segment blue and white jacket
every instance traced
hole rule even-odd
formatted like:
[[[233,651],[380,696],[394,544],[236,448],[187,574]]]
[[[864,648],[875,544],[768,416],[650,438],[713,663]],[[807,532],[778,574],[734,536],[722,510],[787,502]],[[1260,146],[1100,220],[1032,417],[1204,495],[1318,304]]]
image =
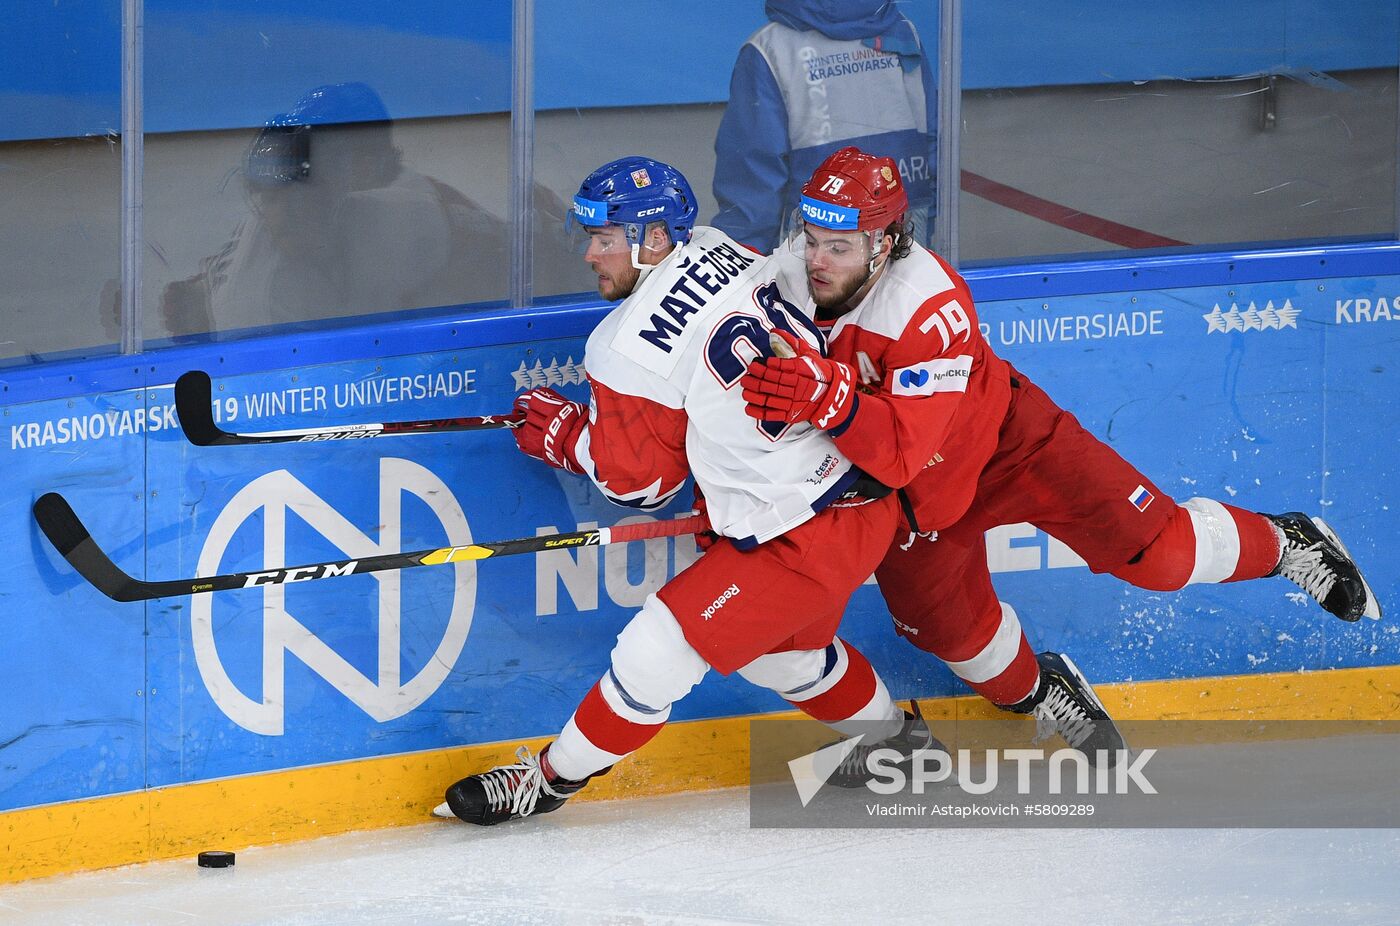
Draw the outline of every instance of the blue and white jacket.
[[[775,249],[785,219],[797,204],[801,187],[826,156],[847,145],[897,160],[910,197],[913,232],[920,243],[928,243],[935,200],[936,106],[932,61],[925,57],[913,25],[887,0],[767,0],[766,9],[770,22],[750,37],[740,51],[732,74],[729,101],[716,138],[715,194],[720,210],[713,223],[736,240],[769,254]]]

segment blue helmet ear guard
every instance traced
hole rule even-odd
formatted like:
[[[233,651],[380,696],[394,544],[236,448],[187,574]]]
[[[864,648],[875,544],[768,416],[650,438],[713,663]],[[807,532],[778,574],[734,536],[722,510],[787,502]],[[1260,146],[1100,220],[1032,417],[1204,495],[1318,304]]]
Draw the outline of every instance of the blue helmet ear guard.
[[[585,226],[618,225],[623,227],[630,245],[640,244],[646,226],[655,222],[663,222],[673,243],[680,244],[689,241],[698,211],[695,197],[687,180],[677,169],[659,161],[639,156],[629,156],[608,163],[591,173],[583,182],[574,198],[569,220]]]

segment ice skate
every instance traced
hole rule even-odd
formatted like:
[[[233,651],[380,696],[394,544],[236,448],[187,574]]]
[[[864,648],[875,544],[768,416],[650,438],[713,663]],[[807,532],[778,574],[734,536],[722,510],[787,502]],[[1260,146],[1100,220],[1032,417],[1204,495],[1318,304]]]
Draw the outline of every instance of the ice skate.
[[[1354,622],[1364,615],[1373,619],[1381,618],[1381,609],[1372,591],[1339,538],[1323,520],[1297,512],[1278,515],[1265,515],[1281,533],[1283,538],[1281,560],[1271,575],[1282,575],[1298,585],[1330,613],[1345,621]]]
[[[854,747],[827,780],[830,784],[844,788],[858,788],[864,786],[873,776],[868,766],[868,760],[877,749],[895,750],[901,757],[896,766],[908,774],[912,766],[914,754],[937,749],[946,752],[946,747],[933,736],[922,716],[917,703],[911,701],[912,712],[906,710],[903,727],[898,733],[881,741],[869,744],[863,743]]]
[[[1097,767],[1102,758],[1107,767],[1113,766],[1127,748],[1124,738],[1085,678],[1068,656],[1048,651],[1037,655],[1040,672],[1040,681],[1035,692],[1024,700],[1006,708],[1014,712],[1034,715],[1037,723],[1035,742],[1039,743],[1057,733],[1070,746],[1085,754],[1091,763]]]
[[[447,788],[446,801],[434,809],[434,815],[447,818],[456,817],[466,822],[486,826],[554,811],[585,785],[586,781],[568,781],[553,775],[548,769],[547,746],[537,758],[524,745],[517,750],[518,762],[466,777]]]

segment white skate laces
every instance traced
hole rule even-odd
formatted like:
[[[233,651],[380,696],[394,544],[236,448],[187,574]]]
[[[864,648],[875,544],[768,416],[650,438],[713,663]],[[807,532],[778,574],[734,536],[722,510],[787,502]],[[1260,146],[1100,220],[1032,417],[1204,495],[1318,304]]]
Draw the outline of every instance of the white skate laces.
[[[862,743],[849,751],[827,780],[831,784],[844,788],[855,788],[863,785],[870,779],[869,759],[878,750],[891,750],[898,754],[901,765],[911,762],[914,756],[922,752],[937,750],[947,752],[946,747],[934,737],[918,709],[917,703],[912,703],[913,711],[907,712],[900,731],[885,739],[868,744]]]
[[[861,778],[862,782],[869,773],[868,763],[871,755],[878,749],[894,750],[899,753],[902,760],[907,759],[929,747],[933,740],[926,727],[906,734],[902,733],[869,745],[858,745],[847,754],[831,777],[845,779]]]
[[[1322,545],[1326,542],[1319,540],[1302,549],[1285,542],[1278,573],[1292,581],[1318,601],[1325,600],[1338,580],[1338,575],[1324,560]]]
[[[836,769],[831,777],[841,779],[852,778],[865,775],[867,771],[867,761],[871,750],[858,746],[849,752]]]
[[[1036,720],[1036,733],[1032,743],[1038,744],[1047,740],[1058,733],[1072,747],[1078,748],[1093,734],[1095,727],[1094,719],[1059,686],[1049,684],[1045,699],[1033,709],[1032,713]]]
[[[502,812],[508,808],[511,813],[523,818],[533,813],[542,790],[554,797],[565,798],[569,795],[555,793],[550,787],[539,764],[539,758],[531,754],[527,746],[520,746],[516,753],[519,763],[512,765],[498,767],[480,775],[479,779],[493,811]]]
[[[1007,709],[1030,714],[1036,719],[1036,732],[1033,742],[1039,744],[1057,733],[1072,748],[1084,754],[1092,765],[1111,767],[1126,753],[1127,744],[1117,726],[1084,677],[1067,655],[1046,651],[1037,655],[1041,679],[1033,694]]]

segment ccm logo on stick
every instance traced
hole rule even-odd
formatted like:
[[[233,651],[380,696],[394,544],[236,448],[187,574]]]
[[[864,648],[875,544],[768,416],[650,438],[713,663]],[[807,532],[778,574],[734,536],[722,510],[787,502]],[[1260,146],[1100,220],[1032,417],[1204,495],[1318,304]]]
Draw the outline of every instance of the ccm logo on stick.
[[[349,561],[342,564],[328,564],[249,574],[244,584],[244,588],[311,580],[352,574],[357,566],[359,561]]]

